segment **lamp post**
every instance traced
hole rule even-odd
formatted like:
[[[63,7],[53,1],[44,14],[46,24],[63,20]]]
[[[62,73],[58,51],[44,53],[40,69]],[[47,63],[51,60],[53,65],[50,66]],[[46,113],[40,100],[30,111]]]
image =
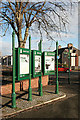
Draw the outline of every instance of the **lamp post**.
[[[68,84],[70,84],[70,46],[69,49],[69,54],[68,58],[69,62],[69,69],[68,80]]]
[[[12,37],[12,46],[13,58],[13,75],[12,88],[12,108],[15,108],[16,106],[16,100],[15,87],[15,32],[13,30]]]
[[[59,92],[59,87],[58,83],[59,85],[58,80],[58,40],[56,43],[56,64],[57,62],[56,69],[56,88],[55,93],[58,94]]]

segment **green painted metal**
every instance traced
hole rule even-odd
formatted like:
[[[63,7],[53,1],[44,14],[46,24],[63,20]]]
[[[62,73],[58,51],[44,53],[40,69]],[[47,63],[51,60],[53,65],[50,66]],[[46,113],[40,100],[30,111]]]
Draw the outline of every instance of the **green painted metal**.
[[[38,49],[40,52],[40,41],[38,44]]]
[[[42,85],[42,76],[43,75],[39,76],[39,89],[40,87],[39,92],[39,96],[43,96]]]
[[[42,85],[42,58],[41,61],[41,75],[39,77],[39,96],[43,96]],[[41,51],[42,54],[42,40],[40,40],[39,46],[39,50]]]
[[[13,51],[12,49],[13,53],[13,75],[12,88],[12,108],[15,108],[16,106],[16,99],[15,86],[15,32],[13,30],[12,37],[12,47]]]
[[[58,94],[59,93],[59,89],[58,76],[58,40],[56,43],[56,64],[57,62],[56,69],[56,86],[55,93]]]
[[[70,46],[69,49],[69,58],[68,56],[69,64],[69,69],[68,80],[68,84],[70,84]]]
[[[17,75],[18,74],[17,69],[18,62],[17,53],[17,48],[15,48],[15,80],[18,80]]]
[[[30,75],[29,77],[29,73],[27,74],[20,74],[20,55],[29,55],[29,60],[30,58],[30,50],[25,48],[16,48],[16,58],[17,62],[16,63],[17,68],[16,66],[17,70],[17,75],[16,73],[17,77],[16,77],[18,81],[29,79]],[[19,59],[17,59],[17,58],[18,58]],[[26,67],[27,69],[27,66]]]
[[[35,58],[36,56],[40,56],[41,58],[41,62],[42,60],[42,52],[37,50],[33,50],[32,53],[32,60],[33,58],[32,62],[33,61],[32,65],[33,65],[32,77],[36,77],[41,76],[41,71],[39,72],[35,72]],[[42,69],[42,65],[41,63],[41,67]]]
[[[43,67],[43,74],[46,75],[55,75],[55,70],[47,71],[45,69],[45,56],[54,56],[55,58],[55,52],[49,52],[45,51],[44,53],[43,51],[43,62],[44,60]]]
[[[63,52],[65,54],[69,54],[67,52]]]
[[[28,99],[30,101],[32,101],[32,94],[31,81],[31,36],[29,36],[29,48],[30,52],[29,63],[29,78],[30,76],[29,81],[29,87],[28,92],[29,90]]]
[[[38,45],[39,52],[40,51],[42,51],[42,41],[41,39]]]

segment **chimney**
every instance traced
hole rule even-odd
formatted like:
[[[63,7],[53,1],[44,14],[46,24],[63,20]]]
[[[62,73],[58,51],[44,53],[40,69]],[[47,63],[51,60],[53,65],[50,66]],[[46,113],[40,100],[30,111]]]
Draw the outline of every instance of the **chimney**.
[[[59,44],[58,49],[61,49],[61,45],[60,46]]]
[[[73,47],[73,45],[74,44],[70,43],[66,46],[69,48],[69,47]]]

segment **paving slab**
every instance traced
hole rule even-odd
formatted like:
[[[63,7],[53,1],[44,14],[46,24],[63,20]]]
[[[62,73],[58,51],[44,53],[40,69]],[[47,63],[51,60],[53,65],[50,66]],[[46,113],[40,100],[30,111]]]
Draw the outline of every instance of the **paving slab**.
[[[41,106],[42,105],[47,104],[49,103],[63,98],[67,96],[66,95],[64,92],[60,91],[59,90],[59,94],[55,94],[55,89],[54,87],[46,86],[48,87],[43,87],[43,96],[39,96],[39,94],[38,89],[36,89],[32,90],[32,101],[28,101],[28,92],[26,91],[21,91],[16,93],[16,108],[13,108],[11,107],[12,103],[11,94],[1,96],[2,101],[2,105],[0,109],[2,111],[1,113],[1,117],[4,118],[9,117],[23,111],[31,109],[35,107]]]

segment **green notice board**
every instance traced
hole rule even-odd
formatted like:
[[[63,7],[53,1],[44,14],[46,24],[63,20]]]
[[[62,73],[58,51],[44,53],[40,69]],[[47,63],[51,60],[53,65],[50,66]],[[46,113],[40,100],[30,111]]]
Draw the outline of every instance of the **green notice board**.
[[[42,61],[42,52],[37,50],[32,50],[32,77],[36,77],[41,76],[42,68],[42,63],[41,65]]]
[[[16,50],[16,76],[17,80],[22,80],[29,79],[29,62],[30,56],[29,58],[30,54],[30,50],[25,48],[16,48],[15,52]]]
[[[43,52],[43,74],[46,75],[51,75],[55,74],[55,52]]]

